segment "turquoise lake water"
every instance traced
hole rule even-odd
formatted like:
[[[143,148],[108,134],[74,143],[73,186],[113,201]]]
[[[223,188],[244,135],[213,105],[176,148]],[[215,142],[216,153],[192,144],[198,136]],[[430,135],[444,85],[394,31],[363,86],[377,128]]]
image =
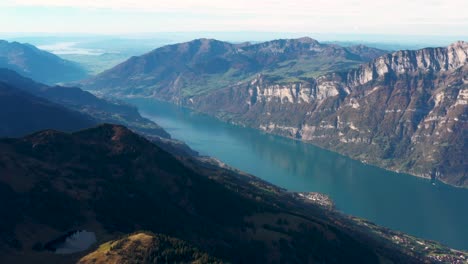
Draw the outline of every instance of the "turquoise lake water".
[[[335,203],[337,209],[345,213],[370,220],[380,225],[404,232],[419,237],[437,241],[454,248],[468,250],[468,189],[455,188],[441,183],[434,185],[428,180],[388,171],[361,163],[332,152],[294,140],[266,134],[258,130],[231,125],[208,116],[167,103],[148,99],[130,99],[129,102],[137,106],[142,115],[156,122],[169,132],[173,138],[184,141],[192,148],[201,154],[214,157],[234,167],[257,176],[269,182],[292,191],[320,192],[329,195]]]

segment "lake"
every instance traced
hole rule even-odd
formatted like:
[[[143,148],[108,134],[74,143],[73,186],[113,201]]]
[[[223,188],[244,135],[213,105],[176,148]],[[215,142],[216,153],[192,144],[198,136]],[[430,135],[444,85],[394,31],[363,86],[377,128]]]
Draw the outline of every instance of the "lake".
[[[356,161],[338,154],[302,142],[267,134],[254,129],[232,125],[202,114],[169,103],[146,99],[129,99],[128,101],[138,107],[142,115],[156,122],[169,132],[174,138],[186,142],[190,147],[204,155],[215,157],[229,165],[257,176],[269,182],[292,191],[320,192],[329,195],[333,200],[337,209],[345,213],[370,220],[377,224],[422,238],[438,241],[450,247],[468,250],[468,189],[455,188],[441,183],[433,184],[428,180],[388,171]]]

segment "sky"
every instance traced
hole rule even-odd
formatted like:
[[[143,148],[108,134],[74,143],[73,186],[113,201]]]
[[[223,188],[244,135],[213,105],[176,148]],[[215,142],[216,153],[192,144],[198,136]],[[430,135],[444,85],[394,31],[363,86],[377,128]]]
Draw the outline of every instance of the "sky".
[[[209,31],[223,32],[236,31],[280,32],[303,32],[349,34],[391,34],[395,35],[468,36],[468,0],[360,0],[232,0],[228,1],[220,0],[0,0],[0,33],[15,33],[24,32],[120,34],[159,32],[186,32]]]

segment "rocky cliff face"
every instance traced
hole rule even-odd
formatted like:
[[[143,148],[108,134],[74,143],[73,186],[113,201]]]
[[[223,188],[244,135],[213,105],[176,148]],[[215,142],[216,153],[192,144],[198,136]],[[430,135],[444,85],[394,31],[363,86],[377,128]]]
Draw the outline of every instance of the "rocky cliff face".
[[[380,57],[356,69],[346,72],[329,74],[305,81],[289,83],[276,83],[267,76],[259,75],[252,80],[202,96],[187,99],[184,103],[188,106],[233,122],[255,127],[265,131],[310,142],[372,164],[429,178],[436,178],[448,183],[459,186],[468,186],[468,165],[463,155],[468,151],[466,144],[468,127],[467,119],[468,77],[468,42],[457,42],[446,48],[431,48],[414,51],[400,51]]]
[[[350,72],[347,77],[347,82],[349,86],[363,85],[370,81],[384,77],[389,74],[398,76],[404,74],[412,74],[436,72],[448,72],[459,68],[467,64],[468,43],[460,41],[445,48],[431,48],[414,51],[400,51],[390,54],[382,56],[356,70]]]

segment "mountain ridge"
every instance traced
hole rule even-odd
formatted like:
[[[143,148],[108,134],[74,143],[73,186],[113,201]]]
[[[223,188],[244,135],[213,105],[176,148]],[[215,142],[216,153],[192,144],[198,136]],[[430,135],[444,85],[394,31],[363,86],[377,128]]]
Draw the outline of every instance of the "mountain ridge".
[[[1,124],[0,131],[0,137],[6,137],[23,136],[34,131],[46,128],[53,128],[71,132],[72,131],[92,126],[97,124],[96,120],[89,116],[66,108],[60,105],[17,89],[0,80],[0,120]]]
[[[421,49],[416,51],[408,50],[399,51],[380,57],[376,60],[364,65],[353,71],[351,71],[347,78],[350,85],[363,85],[367,82],[375,78],[383,77],[385,74],[392,73],[398,74],[412,73],[423,70],[427,72],[446,71],[453,70],[466,64],[468,57],[468,42],[461,41],[457,41],[445,48],[429,48]]]
[[[240,263],[246,261],[275,262],[283,260],[306,262],[325,261],[335,263],[352,260],[364,263],[372,263],[382,259],[397,262],[414,263],[427,262],[440,255],[451,258],[460,258],[467,254],[460,251],[453,251],[433,242],[414,239],[409,236],[355,221],[308,201],[301,200],[279,188],[249,176],[191,159],[185,161],[177,159],[139,135],[120,125],[106,124],[73,133],[65,133],[51,130],[41,131],[22,138],[0,140],[0,197],[9,201],[0,209],[7,217],[0,228],[0,260],[4,263],[30,262],[69,263],[73,260],[77,261],[93,249],[70,255],[58,255],[43,246],[72,230],[83,230],[94,233],[98,241],[114,240],[124,234],[145,230],[178,238],[223,261]],[[153,248],[144,244],[141,250],[119,252],[120,247],[113,247],[117,254],[140,254]],[[392,241],[395,237],[404,239],[405,245],[399,245]]]
[[[133,57],[119,65],[81,83],[86,89],[96,89],[102,92],[141,95],[147,95],[167,93],[168,98],[174,97],[170,94],[179,94],[183,96],[202,94],[225,87],[237,82],[250,78],[259,72],[263,72],[283,78],[306,78],[308,74],[352,67],[368,60],[361,58],[361,54],[354,54],[351,50],[337,45],[321,44],[311,38],[302,38],[300,39],[286,39],[254,44],[234,44],[212,39],[198,39],[188,42],[164,46],[138,57]],[[386,52],[376,49],[368,48],[376,54],[383,54]]]
[[[78,260],[78,264],[84,264],[91,263],[95,264],[116,263],[122,263],[124,262],[128,264],[165,262],[172,263],[223,263],[221,260],[212,257],[187,243],[187,242],[174,238],[158,234],[153,234],[149,232],[138,232],[117,240],[108,242],[102,245],[95,251]]]
[[[152,137],[170,138],[170,135],[159,126],[147,119],[141,117],[137,109],[131,106],[118,101],[112,101],[108,99],[99,98],[88,92],[84,91],[79,88],[75,87],[49,86],[41,83],[36,82],[31,79],[22,76],[13,70],[0,68],[0,82],[3,82],[21,91],[25,91],[32,96],[39,97],[73,111],[79,112],[89,117],[87,119],[93,119],[95,125],[99,123],[119,123],[124,124],[142,133]],[[50,127],[36,127],[40,129],[45,129]],[[75,128],[87,128],[84,126],[78,126]],[[30,133],[36,130],[29,130]]]
[[[0,40],[0,68],[7,68],[18,72],[26,76],[41,82],[49,84],[53,84],[61,82],[68,82],[75,81],[87,77],[86,71],[77,64],[73,62],[65,60],[51,53],[39,49],[33,45],[16,42],[9,42],[4,40]]]

